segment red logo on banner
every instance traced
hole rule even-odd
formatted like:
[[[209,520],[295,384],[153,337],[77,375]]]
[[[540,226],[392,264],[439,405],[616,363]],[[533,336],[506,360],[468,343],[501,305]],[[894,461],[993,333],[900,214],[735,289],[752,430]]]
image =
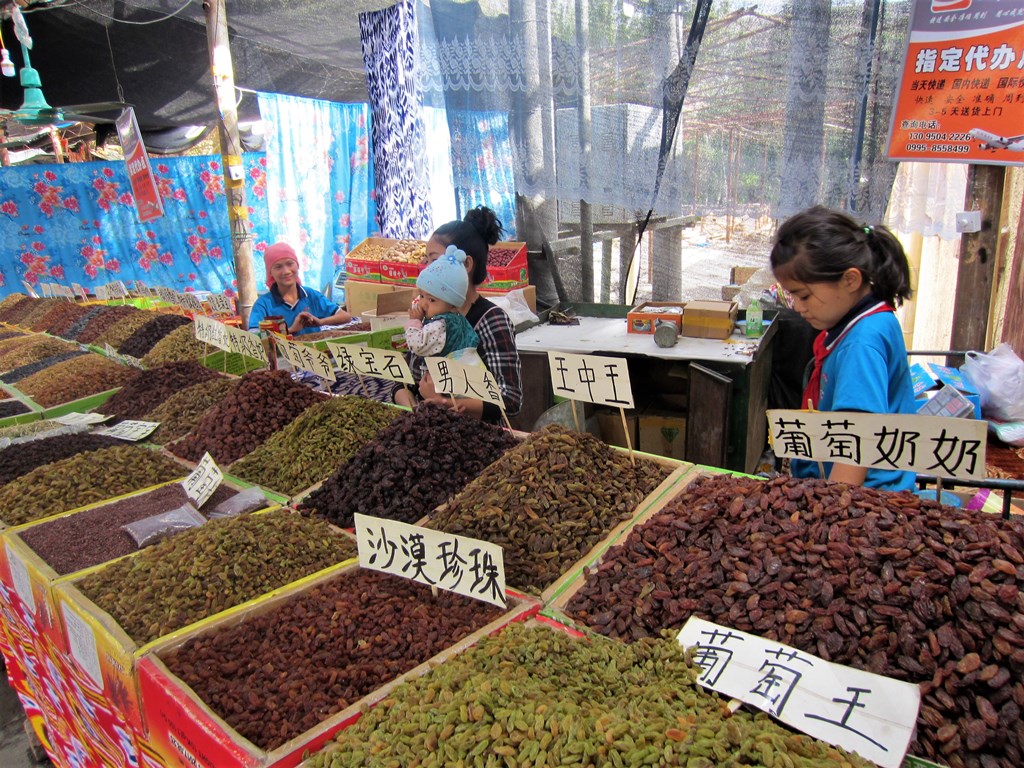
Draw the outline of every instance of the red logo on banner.
[[[971,5],[972,0],[931,0],[931,11],[937,13],[955,11],[960,11],[968,9]]]

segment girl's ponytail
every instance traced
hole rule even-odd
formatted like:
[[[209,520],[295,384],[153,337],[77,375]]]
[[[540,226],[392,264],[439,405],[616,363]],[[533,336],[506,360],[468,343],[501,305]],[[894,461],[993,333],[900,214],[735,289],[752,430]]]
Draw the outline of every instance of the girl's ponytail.
[[[872,254],[872,268],[867,276],[871,283],[874,293],[881,299],[885,300],[895,306],[899,306],[912,295],[910,267],[904,250],[901,243],[889,229],[881,225],[874,227],[867,227],[867,242]]]

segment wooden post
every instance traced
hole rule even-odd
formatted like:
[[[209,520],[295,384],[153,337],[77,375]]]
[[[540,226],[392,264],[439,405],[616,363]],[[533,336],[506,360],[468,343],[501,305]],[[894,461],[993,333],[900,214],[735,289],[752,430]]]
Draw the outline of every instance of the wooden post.
[[[592,140],[589,43],[589,0],[576,0],[576,34],[579,45],[579,87],[578,118],[580,173],[581,188],[585,195],[589,193]],[[594,252],[594,224],[591,204],[581,196],[580,210],[581,301],[588,303],[594,301]]]
[[[216,101],[220,118],[218,123],[222,157],[222,166],[227,202],[238,294],[238,309],[243,327],[247,327],[249,314],[256,298],[256,290],[251,236],[245,190],[241,143],[239,136],[233,70],[229,44],[228,26],[225,0],[207,0],[203,5],[206,15],[208,46]]]
[[[980,210],[982,219],[981,230],[976,233],[963,233],[961,240],[957,284],[952,317],[951,350],[985,350],[995,272],[1005,167],[971,164],[968,170],[965,210]],[[964,360],[960,357],[947,361],[948,365],[960,366]]]

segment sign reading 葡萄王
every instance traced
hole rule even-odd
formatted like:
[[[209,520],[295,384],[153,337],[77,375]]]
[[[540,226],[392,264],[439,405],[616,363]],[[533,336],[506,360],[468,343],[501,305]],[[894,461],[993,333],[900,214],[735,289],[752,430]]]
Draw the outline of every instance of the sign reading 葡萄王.
[[[295,367],[308,371],[329,381],[336,381],[333,364],[329,355],[311,346],[289,340],[282,336],[276,336],[277,350]]]
[[[505,405],[499,388],[493,376],[484,366],[468,365],[447,357],[426,357],[425,361],[436,391],[441,394],[457,397],[465,397],[492,403],[505,412]]]
[[[888,158],[895,160],[941,161],[963,163],[1024,164],[1024,16],[1019,2],[1000,0],[916,0],[912,4],[910,26],[900,82],[889,135]]]
[[[702,670],[698,683],[726,696],[738,699],[809,735],[858,754],[884,768],[899,768],[913,735],[920,706],[920,688],[916,685],[825,661],[818,657],[783,644],[691,617],[677,636],[683,648],[694,648],[693,660]]]
[[[634,404],[629,377],[627,362],[624,358],[580,355],[549,351],[548,356],[553,391],[555,395],[570,399],[623,408],[633,408]]]
[[[327,346],[335,360],[339,370],[346,373],[382,378],[409,385],[415,384],[412,375],[404,356],[397,351],[328,342]]]
[[[354,518],[360,566],[388,573],[504,607],[505,603],[505,577],[502,548],[492,543],[399,522],[357,514]]]
[[[769,437],[776,456],[824,462],[835,462],[876,469],[897,470],[964,479],[981,479],[985,477],[985,452],[987,436],[987,421],[929,416],[784,410],[768,410]]]

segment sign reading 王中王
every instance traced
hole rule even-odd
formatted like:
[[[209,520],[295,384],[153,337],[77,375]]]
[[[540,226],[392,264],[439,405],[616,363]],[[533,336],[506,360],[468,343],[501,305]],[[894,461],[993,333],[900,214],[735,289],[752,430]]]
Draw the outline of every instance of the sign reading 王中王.
[[[1024,15],[1019,4],[1002,0],[916,0],[912,4],[907,45],[889,134],[888,157],[894,160],[937,161],[1009,165],[1024,163],[1024,100],[1021,96],[1024,48]]]
[[[623,358],[573,354],[549,351],[548,355],[553,394],[569,399],[624,408],[634,408],[634,403],[628,371],[627,361]]]
[[[386,379],[411,386],[414,381],[408,365],[403,355],[397,351],[328,342],[327,346],[341,372]]]
[[[354,519],[360,566],[394,575],[505,607],[505,576],[502,547],[489,542],[356,513]]]
[[[693,648],[693,661],[703,670],[697,682],[705,687],[758,708],[801,732],[856,753],[884,768],[899,768],[913,735],[920,706],[920,688],[916,685],[833,663],[781,643],[691,617],[677,636],[683,648]]]
[[[985,477],[985,454],[988,422],[978,420],[914,415],[874,414],[858,412],[829,412],[782,410],[768,410],[769,437],[776,456],[823,462],[834,462],[875,469],[896,470],[963,479],[981,479]]]

